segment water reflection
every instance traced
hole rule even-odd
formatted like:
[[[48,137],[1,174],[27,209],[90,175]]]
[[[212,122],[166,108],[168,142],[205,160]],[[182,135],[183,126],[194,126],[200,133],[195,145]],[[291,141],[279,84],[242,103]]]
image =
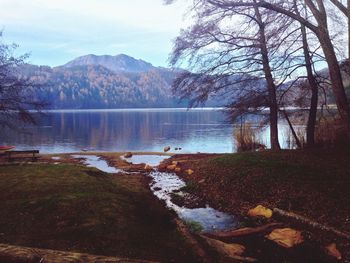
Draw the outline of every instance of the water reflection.
[[[149,110],[112,110],[78,111],[58,111],[50,112],[40,118],[40,126],[27,128],[25,134],[12,132],[0,135],[0,144],[14,145],[19,149],[38,149],[42,152],[75,152],[83,149],[97,151],[162,151],[164,146],[181,147],[183,152],[232,152],[236,150],[232,135],[232,125],[225,123],[225,116],[221,111],[212,109],[201,110],[171,109],[153,109]],[[268,129],[261,133],[262,142],[268,142]]]

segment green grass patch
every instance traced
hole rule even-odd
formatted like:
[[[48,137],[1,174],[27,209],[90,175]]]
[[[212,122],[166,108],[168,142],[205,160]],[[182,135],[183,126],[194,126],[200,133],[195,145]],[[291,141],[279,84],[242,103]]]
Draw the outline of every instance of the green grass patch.
[[[110,176],[95,169],[71,165],[64,165],[37,164],[33,165],[9,165],[0,167],[0,234],[0,242],[35,247],[76,251],[96,254],[164,261],[170,259],[177,261],[180,257],[190,261],[191,253],[172,221],[173,215],[150,193],[141,176]]]
[[[201,224],[195,221],[189,220],[185,220],[184,222],[189,231],[193,233],[199,233],[203,231],[203,228]]]

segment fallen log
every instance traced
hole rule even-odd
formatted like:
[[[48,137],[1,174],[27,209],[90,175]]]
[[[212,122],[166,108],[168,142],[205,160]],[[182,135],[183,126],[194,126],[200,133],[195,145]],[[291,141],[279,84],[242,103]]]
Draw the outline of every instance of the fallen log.
[[[282,225],[281,223],[271,223],[265,225],[253,228],[248,227],[234,230],[224,231],[215,232],[211,233],[206,233],[205,236],[209,236],[208,237],[220,239],[221,238],[234,238],[246,236],[256,234],[267,232],[273,228],[278,227]]]
[[[195,253],[197,257],[201,259],[203,263],[207,263],[211,262],[210,258],[208,254],[202,247],[199,243],[192,235],[182,221],[178,219],[175,219],[175,222],[178,230],[185,238],[187,242],[191,247],[193,252]]]
[[[61,262],[72,263],[83,262],[90,263],[100,263],[104,262],[115,263],[149,263],[152,261],[143,260],[112,257],[92,255],[84,253],[79,253],[46,249],[31,248],[27,247],[16,246],[4,244],[0,244],[0,262],[27,263],[36,263],[40,262],[51,263],[57,263]]]
[[[290,220],[294,220],[300,223],[311,226],[311,227],[335,234],[336,236],[341,237],[346,239],[350,239],[350,233],[344,232],[332,227],[321,224],[303,216],[277,208],[273,209],[274,214],[282,217],[287,218]]]
[[[239,244],[226,243],[218,240],[209,238],[203,235],[199,235],[210,247],[214,249],[222,256],[227,257],[231,259],[236,260],[240,262],[255,262],[258,260],[257,259],[249,257],[242,256],[245,250],[245,247]]]

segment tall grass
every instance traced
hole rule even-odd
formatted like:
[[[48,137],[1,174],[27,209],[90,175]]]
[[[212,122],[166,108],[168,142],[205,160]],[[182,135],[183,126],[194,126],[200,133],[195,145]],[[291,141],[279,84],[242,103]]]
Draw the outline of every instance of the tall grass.
[[[253,151],[264,149],[267,147],[259,141],[256,135],[257,133],[257,128],[255,128],[248,122],[245,123],[239,126],[234,129],[234,138],[236,142],[238,152]]]
[[[347,139],[346,130],[340,119],[336,118],[322,118],[318,123],[316,126],[315,135],[315,143],[320,146],[330,147],[337,146],[343,146],[347,145]]]

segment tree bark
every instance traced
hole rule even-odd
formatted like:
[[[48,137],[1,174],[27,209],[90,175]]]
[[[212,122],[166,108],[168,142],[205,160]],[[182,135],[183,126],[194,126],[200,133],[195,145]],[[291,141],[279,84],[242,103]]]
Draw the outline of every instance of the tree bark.
[[[331,81],[332,84],[332,88],[339,114],[343,122],[347,132],[348,141],[350,141],[350,109],[344,87],[342,79],[340,67],[335,53],[334,48],[329,36],[327,29],[320,28],[320,32],[319,36],[321,45],[324,52],[328,67]]]
[[[301,24],[301,29],[303,48],[304,57],[305,61],[305,65],[307,73],[308,84],[309,84],[311,91],[311,97],[310,106],[307,125],[306,132],[306,137],[307,147],[311,147],[315,145],[315,128],[317,115],[318,99],[318,85],[312,69],[312,60],[309,51],[309,47],[307,37],[306,29],[305,25]],[[295,10],[298,15],[300,15],[297,7],[295,2]]]
[[[347,10],[348,26],[348,60],[350,60],[350,0],[347,0]]]
[[[265,25],[262,20],[259,9],[256,5],[254,6],[256,18],[259,25],[260,47],[262,58],[263,69],[267,85],[269,101],[269,107],[270,111],[269,115],[270,119],[270,142],[272,150],[281,150],[278,137],[278,106],[276,94],[276,86],[273,79],[269,61],[266,37],[265,34]]]

